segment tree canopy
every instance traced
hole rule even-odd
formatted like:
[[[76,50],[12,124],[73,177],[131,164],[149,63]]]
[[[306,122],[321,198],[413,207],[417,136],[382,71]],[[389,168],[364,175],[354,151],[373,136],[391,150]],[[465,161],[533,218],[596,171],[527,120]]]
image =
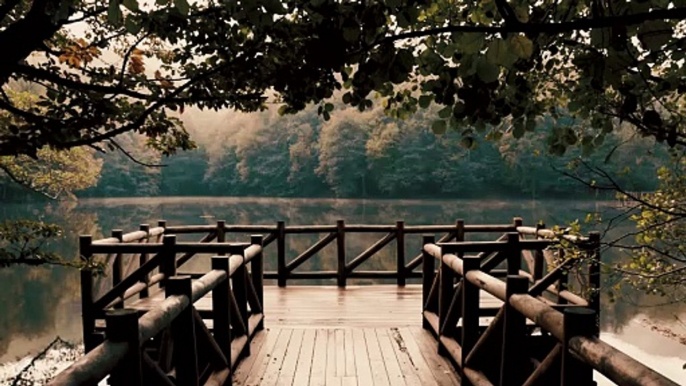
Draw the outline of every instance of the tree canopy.
[[[403,116],[434,103],[443,106],[431,128],[439,134],[449,128],[459,130],[468,145],[479,132],[496,137],[508,131],[518,138],[536,126],[535,121],[546,115],[572,114],[577,119],[552,132],[548,150],[559,155],[570,145],[580,145],[592,151],[619,122],[628,122],[643,133],[673,145],[686,143],[686,133],[681,126],[683,93],[686,82],[681,64],[686,46],[682,21],[686,15],[686,2],[678,0],[605,1],[405,0],[348,1],[310,0],[247,2],[206,0],[190,3],[186,0],[109,0],[107,4],[94,0],[6,0],[0,8],[0,48],[4,54],[0,70],[0,85],[21,81],[40,87],[40,110],[23,108],[0,96],[0,107],[16,116],[18,122],[0,133],[0,155],[33,154],[45,145],[61,148],[106,143],[117,149],[116,136],[131,130],[148,136],[150,145],[166,153],[193,146],[176,114],[189,106],[216,109],[228,107],[246,111],[260,110],[269,102],[281,104],[281,113],[300,111],[309,103],[320,104],[320,113],[327,120],[333,107],[327,100],[340,88],[343,102],[367,110],[377,98],[392,115]]]

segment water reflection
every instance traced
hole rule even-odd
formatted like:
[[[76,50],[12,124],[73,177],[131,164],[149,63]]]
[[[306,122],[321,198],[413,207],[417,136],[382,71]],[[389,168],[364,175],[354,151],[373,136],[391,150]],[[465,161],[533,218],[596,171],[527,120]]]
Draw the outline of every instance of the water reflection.
[[[516,200],[464,200],[456,201],[422,200],[350,200],[251,198],[155,198],[87,199],[75,204],[3,204],[0,208],[0,219],[25,217],[59,223],[66,230],[65,238],[51,247],[69,257],[75,257],[78,234],[92,234],[97,238],[115,228],[136,229],[140,223],[153,223],[163,218],[170,224],[212,224],[219,218],[231,223],[272,224],[281,219],[290,224],[333,224],[341,218],[350,223],[392,224],[397,220],[404,220],[409,224],[448,224],[461,217],[468,223],[510,223],[513,216],[522,216],[528,225],[544,219],[547,224],[565,223],[577,218],[583,218],[589,211],[612,210],[614,202],[565,201],[543,200],[536,201]],[[44,347],[57,335],[70,340],[78,340],[80,333],[78,273],[73,270],[58,268],[24,268],[0,269],[0,278],[3,288],[0,297],[0,363],[34,352]],[[602,319],[603,329],[623,341],[631,321],[640,313],[685,334],[686,329],[675,317],[686,322],[686,306],[681,304],[643,309],[624,302],[610,303],[603,297]],[[335,270],[335,248],[331,244],[316,258],[304,264],[301,270]],[[365,234],[348,238],[348,259],[352,258],[377,240],[381,236]],[[395,269],[394,245],[367,263],[365,269]],[[312,244],[316,236],[302,235],[290,238],[287,245],[291,258]],[[419,250],[420,235],[407,237],[408,260]],[[669,356],[674,353],[663,351],[665,345],[645,346],[645,342],[634,343],[643,349]],[[209,266],[209,260],[198,259],[188,269],[202,270]],[[267,253],[266,269],[276,269],[275,254]],[[653,303],[657,300],[638,297],[641,302]],[[605,255],[604,262],[614,257]],[[686,362],[686,356],[682,354],[681,360]]]

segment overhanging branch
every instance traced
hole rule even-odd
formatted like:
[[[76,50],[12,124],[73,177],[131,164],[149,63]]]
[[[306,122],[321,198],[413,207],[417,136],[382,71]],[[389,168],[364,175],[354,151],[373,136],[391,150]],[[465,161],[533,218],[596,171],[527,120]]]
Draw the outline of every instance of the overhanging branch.
[[[613,16],[576,20],[567,22],[547,23],[526,23],[506,24],[499,26],[465,25],[456,25],[397,34],[380,39],[373,45],[379,45],[396,41],[435,35],[459,32],[466,33],[488,33],[493,34],[518,33],[558,34],[576,31],[584,31],[594,29],[640,24],[650,20],[682,20],[686,18],[686,7],[678,7],[680,8],[654,10],[647,12],[618,16]]]

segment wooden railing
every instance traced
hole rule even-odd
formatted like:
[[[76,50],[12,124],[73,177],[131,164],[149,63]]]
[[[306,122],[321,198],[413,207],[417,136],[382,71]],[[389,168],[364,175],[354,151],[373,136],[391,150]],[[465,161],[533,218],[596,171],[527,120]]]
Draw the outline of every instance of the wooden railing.
[[[555,267],[545,263],[542,251],[560,242],[551,231],[541,228],[516,227],[518,232],[505,234],[496,241],[488,242],[461,241],[449,243],[434,243],[433,236],[425,236],[423,250],[423,325],[437,337],[439,351],[451,358],[461,377],[463,386],[475,385],[526,386],[539,385],[594,386],[593,369],[620,385],[677,385],[671,381],[599,339],[599,235],[594,233],[586,237],[562,236],[585,250],[583,258],[562,258]],[[591,287],[585,299],[567,290],[568,272],[583,263],[587,266],[587,282]],[[480,306],[481,290],[504,302],[502,307],[492,308]],[[480,317],[494,317],[486,328],[480,326]],[[503,262],[508,267],[503,272],[494,268]],[[523,256],[530,271],[521,270]],[[439,260],[440,268],[435,272],[435,260]],[[554,295],[555,300],[545,297],[545,293]],[[533,240],[524,239],[525,235],[534,236]]]
[[[455,239],[459,227],[458,223],[449,225],[405,225],[405,221],[398,221],[393,225],[346,224],[342,219],[334,225],[287,225],[281,220],[275,225],[226,225],[223,221],[216,225],[188,226],[170,226],[165,229],[165,234],[207,234],[206,238],[215,233],[219,235],[253,233],[260,233],[266,235],[264,239],[264,248],[276,241],[276,253],[277,271],[265,271],[265,279],[276,279],[279,286],[286,287],[288,280],[309,279],[336,279],[338,287],[345,287],[348,279],[364,278],[371,279],[396,279],[399,285],[405,285],[407,278],[421,278],[421,272],[416,271],[421,265],[421,253],[406,262],[406,236],[428,233],[445,233],[439,240],[445,242]],[[335,241],[336,243],[336,271],[299,271],[297,268]],[[396,249],[396,269],[383,271],[375,270],[363,270],[359,267],[395,241]],[[377,233],[383,236],[362,252],[349,259],[346,247],[346,234],[369,234]],[[288,259],[286,245],[289,235],[324,234],[319,240],[293,258]],[[500,233],[515,231],[517,226],[521,226],[521,219],[515,218],[512,224],[502,225],[466,225],[462,231],[467,232],[496,232]]]
[[[136,309],[113,309],[105,312],[105,339],[79,360],[53,379],[50,385],[94,385],[109,375],[109,384],[114,386],[155,385],[225,385],[242,355],[249,355],[250,340],[263,325],[262,247],[260,237],[254,237],[250,246],[222,243],[212,245],[195,243],[175,244],[179,251],[197,250],[228,255],[212,257],[212,270],[195,280],[188,276],[174,276],[170,266],[166,268],[163,280],[166,298],[141,316]],[[161,244],[133,244],[125,248],[119,243],[91,243],[89,251],[93,253],[157,253],[144,266],[157,258],[163,261],[172,261],[168,241]],[[194,304],[212,291],[212,327],[210,331]],[[100,300],[102,305],[111,304],[108,297]],[[248,262],[252,268],[248,272]],[[118,285],[126,282],[124,278]]]

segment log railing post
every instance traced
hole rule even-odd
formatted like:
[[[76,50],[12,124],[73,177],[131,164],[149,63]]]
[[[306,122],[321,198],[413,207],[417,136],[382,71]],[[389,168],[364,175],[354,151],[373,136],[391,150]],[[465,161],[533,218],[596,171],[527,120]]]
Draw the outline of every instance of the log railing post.
[[[92,242],[92,237],[89,235],[82,235],[79,239],[79,252],[81,260],[88,266],[80,270],[81,294],[82,320],[83,338],[86,353],[90,352],[99,342],[97,342],[94,335],[95,331],[95,320],[93,316],[93,305],[94,301],[93,284],[93,274],[89,267],[92,256],[90,249]]]
[[[112,268],[112,287],[117,286],[121,281],[123,277],[123,263],[122,254],[116,253],[114,257]],[[115,229],[111,231],[111,237],[117,238],[121,244],[123,241],[123,230],[119,229]],[[114,308],[123,308],[124,304],[123,301],[114,305]]]
[[[261,251],[253,257],[251,261],[251,278],[256,294],[256,296],[263,308],[264,306],[264,286],[263,282],[264,266],[264,261],[263,252]],[[263,248],[264,235],[251,235],[251,245],[258,245]],[[263,328],[263,320],[257,327],[258,331]]]
[[[422,266],[422,303],[423,311],[425,311],[425,307],[428,302],[431,290],[435,277],[435,257],[424,251],[424,245],[435,243],[435,235],[423,235],[422,248],[422,257],[423,261]],[[423,326],[426,329],[432,329],[427,319],[422,316]]]
[[[519,275],[519,271],[521,268],[521,251],[518,245],[519,243],[519,233],[515,232],[510,232],[512,233],[508,233],[507,244],[508,242],[507,259],[507,271],[508,275]]]
[[[176,276],[177,269],[176,264],[176,253],[175,249],[176,241],[176,235],[165,235],[163,238],[163,249],[161,253],[163,254],[160,264],[160,272],[164,274],[165,276],[163,283],[165,283],[172,277]]]
[[[287,283],[287,272],[286,265],[285,226],[285,222],[281,221],[277,221],[277,271],[278,279],[277,279],[279,287],[286,287]]]
[[[145,243],[149,242],[150,234],[150,228],[149,224],[141,224],[139,228],[142,231],[146,232]],[[139,267],[143,266],[147,262],[149,257],[147,253],[142,253],[139,257]],[[149,295],[149,289],[146,287],[145,289],[141,290],[140,295],[139,293],[140,298],[147,298]],[[150,275],[146,274],[143,278],[143,282],[148,285]]]
[[[572,337],[579,336],[591,337],[592,336],[598,336],[598,330],[596,326],[596,312],[589,308],[583,308],[576,307],[572,308],[565,308],[563,323],[564,339],[562,343],[562,357],[561,386],[588,386],[595,385],[593,378],[593,371],[592,367],[578,359],[570,352],[569,345],[569,341]]]
[[[171,331],[173,342],[173,361],[176,372],[176,383],[180,385],[199,386],[199,375],[198,360],[195,331],[195,320],[193,304],[191,303],[171,322]],[[172,296],[187,296],[190,302],[192,298],[192,284],[191,277],[187,276],[179,277],[175,276],[168,279],[165,288],[165,293],[167,297]]]
[[[568,288],[568,284],[569,270],[567,269],[562,272],[557,281],[557,292],[558,290],[557,304],[562,305],[567,304],[567,300],[563,298],[560,294]],[[558,261],[561,265],[565,258],[565,253],[564,249],[559,249],[558,252],[559,253],[558,257]]]
[[[464,276],[462,282],[462,323],[461,340],[462,372],[467,362],[466,359],[476,344],[479,338],[479,312],[480,292],[479,288],[466,279],[466,276],[469,271],[479,270],[480,266],[480,258],[476,256],[469,256],[463,258],[463,270]],[[472,384],[466,376],[463,371],[461,376],[462,381],[461,386],[471,386]]]
[[[465,223],[463,219],[459,219],[457,220],[456,221],[456,231],[455,240],[456,242],[460,242],[465,241],[465,233],[464,229]]]
[[[442,247],[441,252],[441,259],[439,273],[439,316],[439,335],[443,333],[442,325],[443,327],[448,317],[448,313],[454,294],[454,286],[455,274],[451,267],[443,261],[444,252]],[[439,353],[443,354],[442,346],[439,338]]]
[[[513,227],[517,228],[523,226],[523,219],[520,217],[514,217],[513,220]]]
[[[114,386],[143,386],[141,351],[139,337],[138,311],[131,309],[118,309],[108,311],[105,316],[106,326],[106,337],[108,341],[115,342],[124,342],[128,343],[129,347],[127,354],[111,373],[109,379],[109,385]]]
[[[163,236],[165,232],[166,233],[167,221],[165,220],[158,220],[158,226],[166,230],[163,232]]]
[[[226,358],[230,360],[231,356],[230,316],[230,297],[229,268],[229,257],[223,256],[214,256],[211,262],[213,270],[220,270],[225,271],[227,275],[227,279],[218,284],[212,291],[212,303],[213,319],[214,337]]]
[[[405,263],[405,242],[404,221],[396,221],[396,241],[397,249],[396,247],[397,255],[397,275],[398,273],[397,282],[398,286],[406,286]]]
[[[217,243],[222,243],[226,242],[226,231],[225,229],[226,223],[224,220],[220,220],[218,221],[217,222]],[[221,252],[216,255],[220,256],[225,256],[226,254],[225,252]]]
[[[588,234],[590,244],[588,268],[589,286],[589,306],[596,314],[596,325],[599,329],[600,323],[599,319],[600,315],[600,300],[601,278],[600,265],[601,261],[600,246],[600,233],[596,231]]]
[[[337,220],[336,226],[337,228],[337,286],[341,288],[346,288],[346,261],[345,238],[345,225],[344,220]]]
[[[244,263],[236,269],[231,278],[231,289],[235,298],[239,315],[238,316],[242,321],[244,326],[249,327],[248,319],[249,321],[247,297],[247,269]],[[245,355],[249,355],[249,344],[246,347]],[[250,334],[247,330],[245,334]]]
[[[532,253],[534,260],[534,270],[532,273],[534,281],[535,282],[543,278],[545,265],[545,259],[542,250],[536,250]],[[545,229],[545,223],[539,222],[536,226],[536,235],[535,239],[540,239],[538,232],[543,229]]]
[[[500,375],[500,386],[521,386],[527,377],[526,358],[528,358],[526,349],[526,318],[510,305],[510,299],[512,295],[528,293],[528,278],[518,275],[508,275],[506,281],[506,298],[504,306],[504,317],[503,338]]]

